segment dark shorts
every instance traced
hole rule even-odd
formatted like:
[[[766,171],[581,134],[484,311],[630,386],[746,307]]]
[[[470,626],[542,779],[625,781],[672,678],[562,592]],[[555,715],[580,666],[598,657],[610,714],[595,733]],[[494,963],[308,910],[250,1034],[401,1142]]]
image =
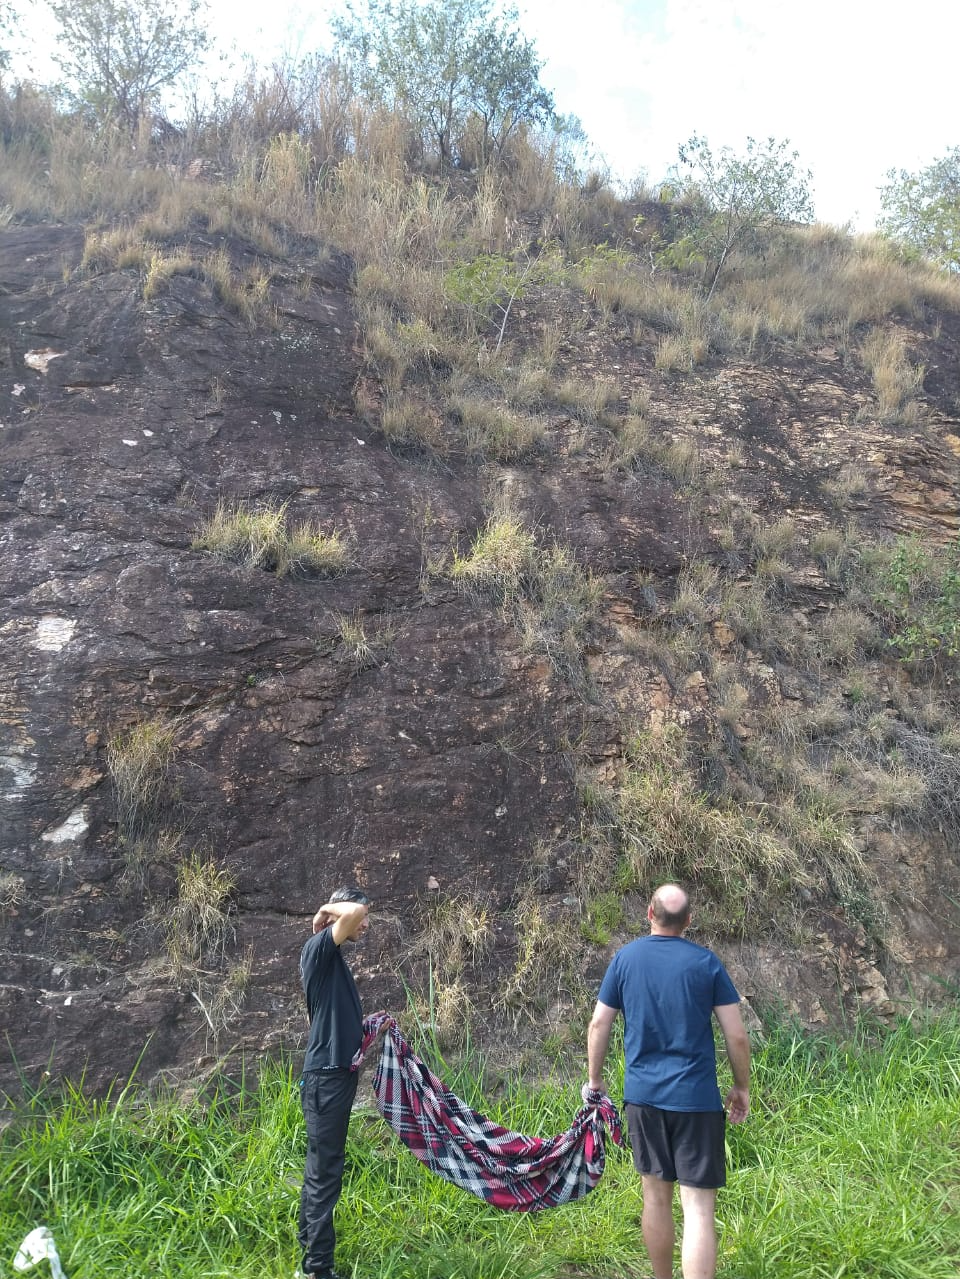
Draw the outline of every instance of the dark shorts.
[[[725,1185],[725,1112],[678,1112],[627,1103],[626,1110],[628,1130],[636,1171],[662,1180],[705,1189],[719,1188]]]

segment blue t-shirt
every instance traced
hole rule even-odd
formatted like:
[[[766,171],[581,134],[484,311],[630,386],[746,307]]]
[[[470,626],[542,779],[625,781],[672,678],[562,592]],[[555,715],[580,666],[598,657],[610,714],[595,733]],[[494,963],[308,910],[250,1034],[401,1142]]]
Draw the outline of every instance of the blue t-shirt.
[[[615,953],[599,990],[599,1001],[624,1013],[625,1102],[668,1110],[698,1112],[723,1109],[716,1074],[716,1058],[711,1017],[714,1006],[739,1003],[739,995],[724,967],[714,953],[680,936],[650,935],[631,942]]]

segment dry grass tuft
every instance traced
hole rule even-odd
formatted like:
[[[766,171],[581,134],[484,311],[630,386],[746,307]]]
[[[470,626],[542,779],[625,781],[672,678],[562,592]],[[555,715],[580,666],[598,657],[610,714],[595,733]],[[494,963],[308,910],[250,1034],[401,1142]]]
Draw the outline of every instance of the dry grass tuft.
[[[824,615],[819,627],[819,646],[821,655],[826,661],[843,668],[862,662],[868,657],[877,653],[882,646],[882,638],[876,621],[864,611],[849,603],[842,603]]]
[[[269,311],[270,274],[259,268],[251,268],[247,273],[235,274],[229,255],[222,249],[200,261],[199,265],[201,274],[219,300],[251,326],[262,321]]]
[[[132,847],[139,841],[149,839],[162,819],[169,800],[169,777],[175,752],[175,724],[158,718],[144,721],[112,735],[107,744],[107,766],[115,794],[118,833],[122,841]]]
[[[396,629],[381,618],[372,619],[368,624],[359,610],[350,615],[336,614],[334,620],[336,635],[334,642],[337,659],[350,665],[356,673],[381,666],[386,661],[396,636]]]
[[[159,250],[155,250],[150,257],[143,284],[142,294],[145,301],[151,300],[166,290],[169,280],[176,275],[199,274],[199,266],[188,253],[166,254]]]
[[[80,265],[83,271],[94,273],[132,268],[146,269],[152,257],[157,251],[157,246],[144,238],[139,229],[125,226],[105,231],[91,231],[86,234]]]
[[[410,450],[423,449],[430,453],[440,454],[448,452],[449,442],[445,435],[441,418],[431,403],[415,393],[404,391],[393,391],[386,394],[380,413],[379,426],[388,444],[400,450]]]
[[[584,1001],[584,983],[580,965],[580,935],[576,927],[550,917],[540,899],[531,891],[522,896],[515,910],[516,925],[519,937],[517,958],[513,973],[501,984],[494,1001],[495,1006],[518,1017],[524,1014],[535,1019],[555,1005],[565,1006]]]
[[[545,435],[545,426],[541,418],[515,413],[506,408],[476,396],[463,396],[452,401],[451,408],[462,427],[468,452],[478,458],[506,463],[521,461],[530,457],[542,446]]]
[[[483,529],[478,532],[467,555],[455,553],[449,576],[458,587],[491,595],[502,603],[510,603],[523,592],[533,572],[538,548],[534,536],[517,517],[506,515],[491,518]]]
[[[230,918],[230,900],[236,887],[228,871],[195,852],[180,864],[177,873],[177,896],[165,913],[166,949],[178,977],[197,968],[220,966],[225,956],[226,947],[233,934]]]
[[[438,895],[426,905],[413,946],[413,952],[428,956],[435,979],[445,985],[458,982],[468,968],[474,968],[494,943],[493,921],[488,905],[477,897],[465,895],[450,897]]]
[[[677,371],[688,372],[692,370],[693,364],[692,356],[685,341],[680,335],[671,334],[662,336],[658,340],[654,358],[654,366],[661,371]]]
[[[720,618],[746,648],[785,660],[796,660],[801,656],[804,642],[795,621],[771,601],[768,583],[756,577],[748,582],[728,582],[722,593],[720,605]]]
[[[254,955],[251,947],[244,954],[221,970],[211,979],[198,978],[194,989],[190,992],[207,1022],[210,1034],[216,1045],[222,1033],[241,1010],[247,995],[254,974]]]
[[[925,372],[924,365],[912,365],[907,357],[907,343],[902,333],[873,329],[860,346],[860,358],[871,376],[877,397],[877,405],[880,418],[886,421],[915,422],[918,418],[920,406],[915,398],[922,387]]]
[[[822,486],[824,493],[832,499],[840,508],[847,508],[851,504],[868,496],[871,489],[870,473],[865,465],[849,462],[841,465],[835,476],[825,481]]]
[[[23,903],[26,898],[26,885],[23,877],[12,872],[2,871],[0,875],[0,916],[11,912],[15,912],[18,906]]]
[[[625,767],[613,798],[616,826],[630,887],[647,889],[649,885],[666,878],[700,885],[717,906],[716,920],[733,933],[746,929],[749,913],[768,906],[791,884],[805,883],[807,876],[796,852],[757,817],[740,809],[715,803],[697,786],[680,729],[668,725],[663,732],[639,734],[628,743]]]
[[[584,688],[583,649],[603,591],[601,582],[577,564],[569,550],[557,544],[542,549],[517,517],[505,515],[492,517],[476,537],[467,556],[456,553],[448,574],[460,589],[493,597],[505,610],[522,635],[526,648],[546,655],[554,669],[578,689]]]
[[[247,567],[273,571],[280,577],[291,575],[335,576],[349,569],[351,559],[346,540],[339,532],[325,533],[317,526],[305,521],[290,527],[287,517],[288,503],[257,505],[220,501],[212,517],[203,523],[191,546],[195,549],[207,551],[222,559],[234,561]]]
[[[952,311],[960,310],[960,282],[924,263],[904,263],[890,242],[879,236],[851,236],[830,228],[815,226],[786,229],[762,256],[738,255],[716,301],[717,318],[735,343],[750,350],[760,342],[778,339],[799,342],[834,340],[845,345],[846,335],[862,323],[875,323],[893,316],[920,317],[926,304]]]

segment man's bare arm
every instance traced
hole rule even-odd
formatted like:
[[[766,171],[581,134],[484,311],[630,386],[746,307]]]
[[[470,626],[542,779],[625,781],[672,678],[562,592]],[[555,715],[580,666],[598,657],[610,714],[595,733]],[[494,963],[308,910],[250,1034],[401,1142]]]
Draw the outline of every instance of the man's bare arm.
[[[345,941],[354,940],[361,934],[363,921],[367,916],[369,907],[365,904],[350,901],[329,902],[319,908],[313,918],[313,934],[318,933],[328,926],[332,926],[332,939],[338,947]]]
[[[588,1028],[587,1047],[588,1069],[588,1087],[597,1090],[603,1090],[603,1067],[608,1048],[611,1029],[619,1010],[604,1004],[598,1001]]]
[[[751,1054],[749,1040],[738,1004],[717,1005],[713,1010],[723,1035],[727,1055],[733,1075],[734,1085],[728,1092],[724,1103],[731,1123],[740,1123],[749,1115],[750,1103],[749,1087]]]

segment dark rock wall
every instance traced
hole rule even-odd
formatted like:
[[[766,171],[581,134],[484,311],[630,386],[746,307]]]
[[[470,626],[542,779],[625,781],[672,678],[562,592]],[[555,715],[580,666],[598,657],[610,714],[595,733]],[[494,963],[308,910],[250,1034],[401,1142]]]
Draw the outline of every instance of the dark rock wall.
[[[105,749],[116,731],[158,715],[176,727],[164,819],[184,850],[198,849],[222,862],[236,885],[235,951],[253,947],[254,974],[238,1036],[250,1048],[296,1039],[301,1027],[295,960],[315,908],[340,880],[361,881],[389,918],[367,950],[368,1000],[381,1003],[403,998],[395,970],[430,879],[448,893],[479,888],[504,903],[517,888],[539,833],[564,828],[575,808],[560,741],[566,725],[563,696],[495,614],[434,583],[420,589],[424,538],[441,547],[480,521],[476,483],[396,459],[351,413],[359,343],[347,292],[348,264],[334,255],[318,271],[308,298],[277,285],[277,327],[248,328],[194,279],[174,277],[169,293],[145,305],[135,271],[77,280],[82,235],[77,229],[12,229],[0,234],[0,577],[4,606],[0,637],[0,861],[22,894],[3,915],[1,1017],[17,1064],[29,1080],[48,1066],[58,1076],[89,1066],[93,1082],[130,1070],[149,1039],[142,1071],[188,1062],[210,1045],[195,999],[162,972],[162,930],[148,923],[172,893],[171,866],[157,865],[144,888],[126,876]],[[190,547],[199,524],[221,498],[289,500],[290,515],[350,535],[354,566],[335,580],[295,579],[221,562]],[[338,638],[338,616],[359,616],[380,645],[364,670]],[[15,1063],[7,1055],[0,1082],[10,1085]]]
[[[608,647],[588,656],[599,699],[587,705],[530,652],[494,607],[460,596],[424,566],[476,532],[491,478],[467,460],[433,463],[396,456],[352,410],[362,351],[349,296],[350,263],[334,252],[302,251],[296,267],[274,262],[269,316],[252,328],[193,275],[173,276],[159,297],[144,303],[137,269],[85,276],[79,227],[0,230],[0,1024],[0,1088],[86,1071],[96,1087],[131,1070],[189,1072],[217,1052],[299,1046],[304,1028],[295,965],[314,910],[337,882],[359,880],[376,900],[378,924],[356,956],[367,1008],[401,1005],[418,922],[431,895],[480,895],[496,920],[486,984],[513,961],[505,910],[532,880],[559,911],[572,892],[567,849],[581,822],[568,746],[603,770],[624,716],[676,706],[693,722],[702,714],[703,676],[695,671],[680,689],[622,654],[654,598],[640,570],[671,577],[692,552],[717,549],[709,519],[661,475],[613,476],[567,416],[551,422],[553,463],[498,469],[495,479],[525,518],[558,535],[605,580]],[[666,380],[655,384],[651,416],[697,438],[705,464],[738,441],[741,491],[772,521],[785,512],[822,524],[822,482],[850,462],[870,469],[876,525],[902,530],[924,519],[946,537],[956,528],[957,422],[945,409],[924,438],[856,422],[868,392],[830,348],[775,368],[736,362],[676,394]],[[837,999],[889,1007],[887,986],[866,938],[827,909],[809,954],[770,938],[726,949],[745,994],[772,993],[806,1021],[824,1021]],[[237,1014],[215,1035],[205,1001],[223,974],[170,973],[163,928],[175,901],[176,860],[193,852],[219,861],[235,885],[227,959],[248,956],[251,975]],[[222,562],[190,546],[219,499],[289,502],[289,515],[347,535],[353,564],[341,577],[299,579]],[[152,719],[172,727],[174,752],[153,836],[154,861],[133,874],[107,766],[107,746],[119,731]],[[946,979],[956,970],[957,927],[907,899],[914,883],[925,900],[960,877],[951,851],[940,863],[894,841],[886,853],[903,902],[900,989],[909,988],[912,963]],[[651,352],[631,345],[628,358],[579,337],[568,353],[591,376],[610,367],[628,392],[651,378]],[[956,402],[957,319],[948,316],[928,378],[944,405]],[[338,619],[357,617],[374,642],[371,658],[361,660],[342,636]],[[787,699],[796,677],[755,660],[756,681]],[[234,262],[254,261],[248,245],[228,244]],[[593,949],[587,984],[603,970],[604,952]],[[824,583],[809,583],[810,607],[823,607]],[[575,910],[558,926],[578,931]]]

